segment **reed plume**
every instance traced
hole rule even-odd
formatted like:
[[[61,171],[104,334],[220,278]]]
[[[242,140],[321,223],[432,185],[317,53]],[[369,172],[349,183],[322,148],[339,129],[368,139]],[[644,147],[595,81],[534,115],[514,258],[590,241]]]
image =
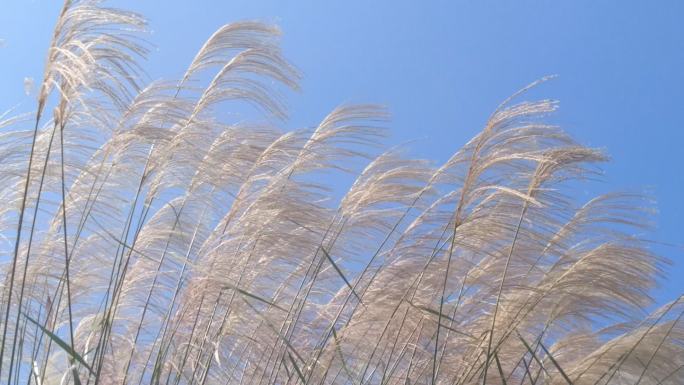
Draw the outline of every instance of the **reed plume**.
[[[141,63],[149,48],[143,37],[147,25],[140,15],[105,7],[97,0],[66,0],[58,18],[33,114],[0,117],[0,226],[2,258],[0,381],[5,384],[358,384],[598,384],[684,384],[684,304],[680,297],[649,315],[644,311],[655,302],[649,297],[668,261],[651,252],[643,235],[652,221],[653,202],[635,193],[611,193],[582,202],[579,187],[600,176],[599,164],[608,160],[602,151],[580,145],[558,127],[544,122],[558,107],[554,100],[520,101],[533,83],[503,102],[491,115],[480,132],[442,165],[406,156],[403,148],[383,148],[389,115],[377,105],[342,105],[311,129],[283,130],[287,117],[285,94],[298,87],[299,73],[280,53],[277,27],[251,21],[224,25],[206,40],[180,80],[145,83]],[[339,187],[342,174],[356,178],[346,190]]]

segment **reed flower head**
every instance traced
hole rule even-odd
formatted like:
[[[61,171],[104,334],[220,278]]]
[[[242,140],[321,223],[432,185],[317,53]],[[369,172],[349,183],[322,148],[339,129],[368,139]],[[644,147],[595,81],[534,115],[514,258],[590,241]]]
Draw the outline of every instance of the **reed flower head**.
[[[575,384],[684,384],[684,303],[679,299],[646,316],[644,310],[654,301],[648,296],[668,261],[651,253],[641,235],[652,220],[652,202],[634,193],[614,193],[583,201],[576,194],[578,186],[600,176],[599,164],[608,160],[602,151],[583,146],[544,119],[559,107],[555,100],[521,101],[526,91],[546,78],[527,86],[497,107],[480,132],[442,165],[405,156],[401,148],[383,148],[389,115],[377,105],[342,105],[311,128],[285,132],[280,126],[288,116],[284,96],[298,87],[299,73],[280,53],[277,27],[251,21],[229,24],[216,31],[199,50],[180,80],[145,84],[140,63],[149,47],[142,37],[147,24],[140,15],[104,7],[98,0],[66,0],[58,19],[42,79],[36,81],[36,110],[32,116],[3,115],[0,122],[0,248],[2,256],[0,383],[67,384]],[[356,178],[341,195],[333,182],[342,174]]]

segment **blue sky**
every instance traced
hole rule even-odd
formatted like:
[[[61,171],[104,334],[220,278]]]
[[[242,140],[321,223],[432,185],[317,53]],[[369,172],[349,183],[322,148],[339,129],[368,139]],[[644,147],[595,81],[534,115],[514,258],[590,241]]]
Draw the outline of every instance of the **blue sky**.
[[[112,0],[108,4],[141,12],[148,17],[153,34],[149,38],[157,47],[146,66],[151,78],[178,78],[204,40],[222,24],[247,18],[279,24],[284,32],[283,42],[285,54],[303,73],[302,92],[288,96],[291,118],[287,125],[292,128],[313,125],[335,106],[347,102],[375,102],[387,105],[393,115],[391,144],[412,140],[412,155],[442,161],[479,131],[492,109],[508,95],[531,81],[551,73],[560,77],[533,92],[529,97],[549,97],[561,100],[561,110],[554,119],[583,144],[605,148],[613,160],[602,167],[607,175],[596,191],[648,191],[657,199],[660,212],[656,230],[648,236],[672,246],[655,246],[656,251],[675,260],[667,281],[655,294],[661,303],[684,292],[684,235],[680,225],[684,217],[683,187],[684,117],[681,106],[684,89],[684,2],[678,0],[648,1],[450,1],[347,1],[185,0]],[[0,111],[20,104],[20,110],[33,107],[33,99],[24,95],[24,77],[40,78],[46,48],[61,0],[4,0],[0,22],[0,72],[2,76]]]

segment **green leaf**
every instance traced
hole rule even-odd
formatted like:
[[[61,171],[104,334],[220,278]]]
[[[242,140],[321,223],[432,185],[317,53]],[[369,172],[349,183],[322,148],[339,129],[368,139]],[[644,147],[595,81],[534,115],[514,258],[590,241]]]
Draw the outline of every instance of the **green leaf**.
[[[499,374],[502,381],[503,385],[507,385],[507,383],[505,375],[499,359],[498,354],[494,353],[495,362],[496,362]]]
[[[540,342],[539,344],[554,365],[556,367],[563,377],[568,383],[568,384],[573,385],[572,381],[569,378],[551,354],[544,345]]]
[[[22,312],[21,314],[34,324],[40,328],[48,337],[70,355],[72,359],[76,360],[88,370],[91,374],[95,374],[91,368],[81,356],[68,344],[58,336],[45,328],[38,322],[32,318],[28,315]],[[81,383],[76,373],[76,369],[74,369],[75,377],[74,379],[77,385]]]
[[[418,305],[408,300],[405,301],[413,307],[421,311],[428,313],[455,323],[458,322],[446,314],[440,314],[438,311],[422,305]],[[451,331],[458,334],[468,337],[472,339],[477,340],[477,338],[471,334],[455,329],[445,324],[441,324],[441,327]],[[440,322],[439,320],[436,322]]]
[[[327,259],[336,271],[338,274],[349,288],[353,294],[358,300],[362,305],[364,303],[363,302],[360,297],[356,292],[353,287],[333,259],[325,249],[326,248],[320,247]]]
[[[247,300],[243,298],[244,303],[248,305],[255,313],[263,319],[266,324],[286,345],[294,355],[298,359],[303,363],[306,362],[293,346],[291,344],[289,340],[283,336],[281,332],[277,330],[277,328],[272,324],[268,318],[267,318]],[[296,364],[293,360],[293,363],[296,367]],[[299,368],[297,367],[298,372]]]
[[[227,284],[226,283],[225,288],[230,289],[232,289],[246,296],[267,304],[276,308],[282,311],[287,312],[287,310],[271,301],[262,297],[252,293],[233,285]]]

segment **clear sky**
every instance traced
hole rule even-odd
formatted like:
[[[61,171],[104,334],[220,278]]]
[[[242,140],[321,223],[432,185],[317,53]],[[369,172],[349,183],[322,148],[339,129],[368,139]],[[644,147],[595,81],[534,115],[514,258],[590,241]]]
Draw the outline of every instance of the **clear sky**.
[[[602,167],[607,175],[597,191],[647,191],[659,201],[658,226],[649,237],[672,246],[655,246],[656,251],[674,260],[667,282],[655,294],[660,303],[684,293],[684,193],[684,110],[681,106],[684,101],[684,1],[588,0],[557,1],[525,0],[418,1],[397,0],[293,1],[271,0],[112,0],[108,4],[140,12],[148,17],[153,34],[149,38],[157,46],[147,66],[151,78],[178,78],[206,38],[222,24],[243,19],[255,19],[278,24],[282,29],[285,55],[303,72],[302,93],[289,95],[290,128],[314,125],[337,104],[348,102],[375,102],[387,105],[393,115],[391,144],[415,140],[412,155],[443,161],[480,130],[490,112],[508,95],[533,80],[554,73],[560,77],[535,91],[529,96],[560,99],[562,108],[554,120],[584,144],[605,148],[613,160]],[[4,12],[0,13],[0,111],[20,104],[20,109],[32,108],[33,99],[24,95],[24,77],[40,79],[47,46],[61,0],[2,0]]]

